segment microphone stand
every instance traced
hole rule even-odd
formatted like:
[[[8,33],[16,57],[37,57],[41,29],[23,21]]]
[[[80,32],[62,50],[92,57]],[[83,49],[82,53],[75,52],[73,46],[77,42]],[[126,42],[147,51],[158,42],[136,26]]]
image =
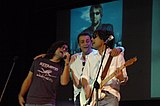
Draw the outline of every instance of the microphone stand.
[[[18,56],[14,56],[13,61],[13,63],[9,74],[6,82],[1,95],[0,99],[0,103],[1,103],[3,96],[4,93],[6,88],[11,75],[15,65],[16,59],[17,61]]]
[[[97,80],[98,80],[99,75],[101,67],[102,67],[102,64],[106,53],[107,45],[106,45],[105,49],[101,62],[97,75],[94,83],[94,87],[93,88],[88,102],[87,105],[90,105],[90,101],[91,102],[94,90],[95,87],[96,90],[96,106],[98,106],[98,90],[100,86]]]

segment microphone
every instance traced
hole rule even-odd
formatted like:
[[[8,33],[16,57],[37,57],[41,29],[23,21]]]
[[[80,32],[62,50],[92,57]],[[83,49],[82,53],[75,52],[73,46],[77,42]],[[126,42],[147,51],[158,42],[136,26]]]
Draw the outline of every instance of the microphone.
[[[112,36],[111,34],[105,42],[106,45],[109,41],[113,40],[114,36],[113,38],[113,34]]]
[[[69,52],[65,52],[64,55],[63,59],[66,59],[67,57],[67,53]]]
[[[67,57],[66,54],[63,58],[64,59],[68,58]]]

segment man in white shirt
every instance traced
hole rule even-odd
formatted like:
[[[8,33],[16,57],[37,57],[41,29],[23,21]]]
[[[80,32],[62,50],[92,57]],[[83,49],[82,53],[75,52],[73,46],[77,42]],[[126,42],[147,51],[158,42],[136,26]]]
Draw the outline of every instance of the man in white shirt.
[[[113,32],[110,31],[96,30],[92,38],[92,44],[93,48],[97,49],[98,51],[89,54],[86,62],[82,76],[81,75],[82,81],[82,85],[84,89],[85,98],[86,100],[90,98],[93,86],[92,88],[91,85],[93,85],[97,76],[98,71],[100,70],[99,75],[97,81],[100,84],[102,80],[101,78],[102,72],[104,69],[109,56],[110,54],[113,58],[109,68],[105,78],[106,78],[112,74],[115,70],[125,63],[124,55],[122,52],[117,56],[113,56],[110,52],[113,50],[110,48],[113,48],[114,41],[110,42],[107,45],[105,42],[110,35],[113,35]],[[96,100],[98,100],[98,105],[101,106],[117,106],[119,105],[120,95],[119,91],[120,89],[120,84],[126,82],[128,79],[125,67],[123,70],[119,70],[118,72],[120,72],[115,76],[102,87],[101,89],[103,92],[103,98],[102,96]],[[91,103],[95,104],[96,103],[95,94],[93,94],[94,100],[93,98]],[[99,69],[103,55],[105,56],[102,64],[101,69]],[[82,102],[81,104],[83,104]],[[107,52],[104,52],[105,51]]]
[[[83,70],[84,66],[86,61],[87,55],[96,50],[92,49],[92,47],[91,36],[87,33],[81,33],[80,35],[79,33],[77,40],[80,48],[82,52],[74,54],[75,55],[72,55],[70,62],[70,68],[72,72],[73,85],[74,89],[74,105],[76,106],[80,106],[79,93],[80,95],[81,89],[81,84],[80,80]]]
[[[82,88],[81,81],[80,81],[83,71],[84,67],[86,63],[87,58],[90,53],[95,53],[98,51],[94,49],[92,49],[92,45],[91,36],[87,33],[80,33],[78,36],[77,40],[80,48],[82,52],[74,54],[75,55],[72,55],[70,62],[70,68],[72,72],[73,85],[74,89],[74,105],[76,106],[80,106],[80,102],[79,95],[81,91],[81,86]],[[121,48],[117,48],[112,50],[112,54],[115,55],[119,54],[122,50]]]

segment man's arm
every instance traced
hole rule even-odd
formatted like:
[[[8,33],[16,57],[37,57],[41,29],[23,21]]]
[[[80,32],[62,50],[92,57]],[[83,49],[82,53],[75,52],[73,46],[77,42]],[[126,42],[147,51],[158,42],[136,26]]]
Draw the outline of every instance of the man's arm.
[[[73,83],[77,88],[81,88],[82,84],[81,86],[81,81],[78,79],[74,73],[74,72],[71,68],[71,71]]]
[[[34,58],[35,61],[36,59],[41,57],[45,57],[46,54],[41,54],[39,55],[35,57]]]
[[[69,62],[70,58],[70,54],[68,53],[65,55],[67,56],[65,60],[65,64],[63,72],[61,76],[60,81],[61,85],[67,85],[70,79],[70,66]]]
[[[128,76],[126,77],[123,76],[123,74],[122,70],[118,70],[119,73],[118,73],[116,77],[119,81],[121,84],[125,84],[128,80]]]
[[[112,57],[117,56],[122,52],[124,52],[124,48],[122,47],[115,47],[117,48],[113,48],[111,52],[111,55]]]
[[[90,97],[91,93],[91,88],[87,80],[88,79],[82,78],[82,85],[85,91],[86,96],[85,94],[86,99],[88,99]]]
[[[128,80],[128,78],[126,68],[123,68],[121,71],[118,67],[117,69],[118,73],[116,76],[117,80],[118,79],[121,84],[125,84]],[[119,66],[121,66],[125,64],[124,54],[122,53],[118,56],[121,57],[117,60],[119,60]]]
[[[22,106],[24,106],[25,100],[24,102],[24,97],[30,86],[32,81],[33,74],[30,70],[29,72],[21,87],[21,89],[18,96],[19,104]]]
[[[81,88],[82,84],[81,86],[81,80],[77,78],[76,73],[75,75],[76,71],[75,68],[76,70],[75,66],[76,68],[78,64],[76,64],[74,63],[77,58],[78,54],[75,54],[71,56],[70,63],[71,76],[73,83],[77,88]]]

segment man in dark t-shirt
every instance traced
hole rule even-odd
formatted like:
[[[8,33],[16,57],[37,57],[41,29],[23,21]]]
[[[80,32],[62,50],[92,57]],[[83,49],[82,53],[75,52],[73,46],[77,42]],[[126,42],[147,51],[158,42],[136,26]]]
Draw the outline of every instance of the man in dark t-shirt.
[[[32,65],[28,74],[22,85],[19,95],[18,94],[19,104],[22,106],[24,106],[25,100],[24,102],[24,97],[27,91],[28,91],[28,94],[26,100],[26,106],[31,106],[35,105],[44,106],[55,106],[56,104],[56,89],[59,83],[59,80],[61,85],[67,85],[69,81],[69,61],[70,55],[68,52],[68,47],[69,47],[67,43],[62,41],[58,41],[51,46],[44,57],[38,58],[33,61]],[[65,60],[64,57],[64,56],[66,56]]]
[[[51,102],[53,104],[55,103],[56,95],[56,88],[59,83],[59,78],[63,71],[60,65],[61,64],[56,63],[44,58],[37,58],[33,63],[30,70],[33,74],[34,80],[33,78],[32,83],[29,90],[27,97],[27,103],[31,104],[32,103],[38,103],[40,104],[47,103]],[[46,97],[48,98],[43,98]],[[38,96],[38,100],[37,98]]]

